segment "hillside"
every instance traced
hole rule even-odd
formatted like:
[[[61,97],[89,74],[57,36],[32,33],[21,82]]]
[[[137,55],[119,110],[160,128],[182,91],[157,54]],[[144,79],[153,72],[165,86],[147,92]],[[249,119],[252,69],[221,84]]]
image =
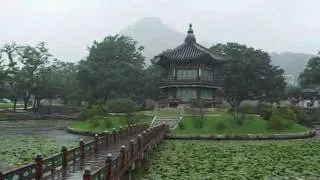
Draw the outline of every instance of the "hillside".
[[[284,69],[286,72],[286,74],[294,75],[296,79],[297,77],[298,79],[299,74],[303,71],[306,66],[308,61],[313,55],[311,54],[297,53],[289,52],[286,52],[282,53],[270,53],[271,59],[273,64],[277,65]]]
[[[144,54],[147,60],[147,65],[150,64],[150,59],[161,52],[165,50],[173,48],[180,44],[184,41],[185,35],[167,27],[159,18],[153,17],[145,18],[129,26],[121,31],[120,34],[124,34],[130,36],[134,39],[138,41],[141,45],[145,47]]]

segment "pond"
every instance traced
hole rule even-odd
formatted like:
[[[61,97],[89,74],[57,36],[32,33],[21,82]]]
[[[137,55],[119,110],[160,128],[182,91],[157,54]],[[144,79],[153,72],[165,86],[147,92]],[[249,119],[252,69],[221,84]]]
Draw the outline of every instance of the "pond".
[[[91,138],[72,134],[66,132],[66,127],[70,126],[75,121],[59,120],[26,120],[20,121],[0,121],[0,171],[6,170],[10,168],[18,166],[30,161],[34,155],[33,153],[38,152],[44,155],[48,155],[53,154],[61,149],[62,145],[70,146],[74,146],[78,144],[80,138],[82,138],[86,141]]]
[[[315,139],[309,139],[307,140],[266,141],[181,141],[169,140],[162,143],[150,157],[149,161],[145,164],[140,172],[136,175],[135,179],[143,180],[152,179],[160,179],[164,180],[168,179],[191,179],[223,179],[227,180],[232,179],[320,179],[320,141]]]

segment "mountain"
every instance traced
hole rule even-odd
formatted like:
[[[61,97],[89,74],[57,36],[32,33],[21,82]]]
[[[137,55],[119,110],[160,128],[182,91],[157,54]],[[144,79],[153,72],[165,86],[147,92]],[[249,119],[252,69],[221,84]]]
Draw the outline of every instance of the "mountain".
[[[149,65],[151,58],[165,50],[170,49],[175,47],[183,42],[185,37],[185,33],[181,33],[169,28],[168,26],[164,24],[160,18],[154,17],[147,17],[149,18],[144,18],[127,27],[119,33],[130,36],[146,48],[143,53],[147,60],[146,64]],[[273,65],[278,65],[286,71],[285,73],[287,74],[294,75],[296,79],[306,66],[307,62],[313,55],[309,54],[288,52],[283,53],[270,53],[271,58]],[[207,47],[214,45],[207,42],[201,42],[199,43]]]
[[[145,48],[143,53],[147,60],[146,64],[149,65],[150,63],[150,59],[156,55],[167,49],[171,49],[184,42],[185,34],[181,33],[169,28],[164,24],[160,18],[154,17],[148,17],[141,20],[127,27],[120,32],[120,34],[128,35],[138,42]]]
[[[300,53],[287,52],[281,53],[276,53],[272,52],[274,53],[269,53],[270,56],[273,64],[279,66],[285,70],[285,74],[294,75],[296,80],[298,78],[299,74],[303,71],[306,66],[309,59],[315,55],[310,54]]]

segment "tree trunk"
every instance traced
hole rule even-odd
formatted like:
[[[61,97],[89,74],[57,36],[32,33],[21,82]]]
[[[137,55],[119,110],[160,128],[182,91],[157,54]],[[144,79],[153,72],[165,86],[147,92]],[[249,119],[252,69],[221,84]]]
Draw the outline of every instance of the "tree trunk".
[[[236,121],[238,117],[238,110],[241,102],[235,101],[232,108],[233,108],[234,118]]]
[[[52,98],[50,98],[49,101],[49,105],[50,111],[49,109],[49,114],[52,114]]]
[[[36,98],[37,100],[36,96],[34,97],[33,108],[34,112],[36,112]]]
[[[24,96],[23,100],[24,98],[24,110],[27,110],[28,106],[28,102],[30,97],[30,93],[29,92]]]
[[[14,99],[14,104],[13,109],[15,113],[16,111],[16,109],[17,99]]]
[[[37,98],[36,101],[36,106],[37,112],[39,110],[40,104],[41,99],[39,98]]]

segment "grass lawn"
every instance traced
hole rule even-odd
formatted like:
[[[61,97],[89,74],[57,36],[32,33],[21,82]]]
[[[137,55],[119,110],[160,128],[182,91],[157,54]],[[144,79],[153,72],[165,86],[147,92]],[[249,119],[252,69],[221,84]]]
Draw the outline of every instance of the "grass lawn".
[[[204,116],[204,123],[202,129],[197,129],[193,127],[194,121],[195,123],[194,117],[190,116],[185,116],[178,126],[174,133],[181,134],[210,134],[214,135],[215,134],[264,134],[287,133],[304,132],[310,129],[305,127],[298,124],[294,123],[292,127],[288,129],[278,130],[273,130],[268,127],[267,121],[264,120],[257,116],[251,115],[247,115],[243,125],[237,125],[234,121],[232,116],[227,114],[217,116]],[[221,126],[225,126],[222,129]]]
[[[13,103],[0,103],[0,108],[13,108]],[[16,107],[19,108],[23,107],[23,104],[16,104]]]
[[[143,180],[158,179],[165,180],[169,180],[173,179],[177,180],[212,179],[222,180],[239,179],[246,179],[250,180],[263,179],[320,179],[320,140],[302,140],[280,141],[175,141],[171,140],[163,142],[150,157],[146,164],[144,164],[142,170],[138,172],[134,179]]]
[[[78,131],[89,131],[98,133],[106,131],[111,131],[114,127],[117,131],[121,125],[123,127],[128,124],[128,117],[126,116],[108,116],[101,118],[93,121],[95,121],[94,123],[89,121],[91,121],[92,120],[78,121],[70,127]],[[145,122],[150,124],[152,120],[152,117],[148,116],[139,116],[134,122],[140,123]]]

